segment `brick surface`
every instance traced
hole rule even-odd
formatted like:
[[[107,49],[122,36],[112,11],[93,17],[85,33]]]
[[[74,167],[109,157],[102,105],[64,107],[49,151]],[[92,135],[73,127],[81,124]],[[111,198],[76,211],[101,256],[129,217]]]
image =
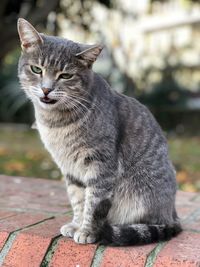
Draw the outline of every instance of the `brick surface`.
[[[177,191],[176,199],[176,203],[177,205],[181,204],[179,205],[184,205],[185,203],[187,204],[194,201],[195,197],[199,196],[198,195],[197,193],[191,192]]]
[[[10,233],[17,230],[20,230],[15,237],[2,265],[4,267],[39,267],[49,249],[54,238],[60,235],[59,230],[61,226],[70,220],[69,216],[63,215],[63,213],[69,210],[66,194],[65,185],[63,182],[38,179],[15,177],[0,176],[1,183],[0,192],[0,251],[6,243]],[[167,242],[165,246],[158,254],[154,266],[159,267],[166,267],[170,266],[175,267],[189,267],[200,266],[200,194],[194,193],[178,192],[176,201],[176,205],[179,215],[182,220],[185,231],[175,238]],[[49,262],[48,266],[55,267],[87,267],[91,266],[97,246],[95,245],[81,245],[75,244],[73,240],[61,237],[55,247],[52,257],[48,258]],[[107,247],[103,253],[102,258],[94,257],[100,261],[98,266],[103,267],[136,267],[145,266],[147,257],[157,244],[151,245],[119,248],[115,247]]]
[[[12,246],[11,250],[10,251],[6,257],[2,266],[5,267],[9,266],[10,267],[39,267],[41,263],[47,249],[50,244],[51,239],[45,238],[41,238],[38,236],[21,234],[16,240]]]
[[[196,201],[194,200],[198,198],[198,194],[197,193],[187,192],[179,191],[177,192],[176,201],[176,208],[178,212],[178,214],[181,219],[185,219],[190,215],[196,210],[200,208],[198,201]]]
[[[58,235],[60,235],[60,229],[62,225],[70,221],[71,221],[71,217],[66,215],[62,215],[62,216],[57,217],[46,221],[31,228],[24,230],[23,233],[35,235],[38,235],[42,237],[48,237],[52,238]]]
[[[8,217],[13,216],[17,214],[16,212],[12,212],[4,210],[0,210],[0,220]]]
[[[193,220],[195,221],[188,222],[184,224],[183,225],[185,229],[190,229],[195,231],[199,231],[200,233],[200,216],[197,218]]]
[[[199,267],[200,265],[200,233],[184,232],[175,238],[169,241],[165,247],[162,250],[157,257],[154,267],[169,267],[167,266],[175,267]]]
[[[187,229],[192,229],[192,230],[200,232],[200,219],[199,219],[194,222],[186,226],[187,228],[185,229],[189,228]]]
[[[144,267],[147,257],[152,250],[153,250],[156,245],[152,245],[140,246],[130,247],[118,248],[110,247],[105,250],[104,253],[102,262],[100,266],[103,267],[114,267],[112,266],[118,267],[116,266],[123,267]]]
[[[59,242],[56,250],[50,263],[50,267],[65,267],[63,266],[70,267],[78,267],[76,266],[83,267],[90,267],[94,256],[97,245],[80,245],[73,242],[75,241],[64,238]]]
[[[178,215],[181,220],[184,220],[194,213],[197,209],[198,211],[199,206],[198,208],[197,205],[186,205],[186,204],[182,206],[178,206],[176,207]]]
[[[1,175],[0,176],[1,185],[0,190],[0,207],[3,208],[27,210],[33,210],[47,212],[56,212],[54,213],[65,212],[67,209],[67,196],[64,182],[51,181],[43,179],[28,178],[16,177],[12,177]]]
[[[1,231],[0,234],[0,252],[3,247],[6,241],[9,236],[9,233],[4,231]]]
[[[199,194],[193,198],[193,201],[196,203],[200,204],[200,194]]]
[[[36,267],[40,266],[49,246],[54,238],[60,234],[59,230],[62,225],[67,222],[70,218],[66,216],[63,216],[46,221],[31,228],[25,230],[18,234],[13,244],[4,261],[4,266],[17,267]]]
[[[47,218],[51,216],[49,216],[45,214],[37,213],[39,214],[27,213],[18,213],[17,215],[10,217],[9,217],[5,219],[0,222],[0,231],[12,232],[17,230],[39,222]]]

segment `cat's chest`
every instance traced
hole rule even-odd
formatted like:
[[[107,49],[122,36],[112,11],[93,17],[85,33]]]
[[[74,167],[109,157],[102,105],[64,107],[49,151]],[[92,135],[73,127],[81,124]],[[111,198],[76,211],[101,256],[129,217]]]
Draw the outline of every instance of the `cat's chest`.
[[[86,147],[81,137],[81,135],[77,129],[67,129],[63,127],[51,129],[38,123],[38,129],[42,140],[46,148],[50,153],[60,169],[64,175],[69,174],[73,175],[76,177],[84,177],[87,172],[87,167],[84,163],[84,160],[88,152]]]

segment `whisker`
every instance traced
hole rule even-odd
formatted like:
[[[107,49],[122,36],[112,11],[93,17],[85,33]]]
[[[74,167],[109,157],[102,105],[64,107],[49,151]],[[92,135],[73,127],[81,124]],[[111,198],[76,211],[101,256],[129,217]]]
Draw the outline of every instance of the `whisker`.
[[[79,106],[75,103],[71,102],[70,105],[73,105],[71,107],[76,116],[79,117],[79,113],[80,111],[84,114],[85,116],[84,112],[82,112],[82,110],[80,110]],[[65,98],[64,103],[65,104],[69,104],[68,101],[67,103]],[[74,115],[73,112],[72,115]]]
[[[80,101],[84,101],[86,103],[91,104],[92,108],[96,108],[101,114],[102,111],[98,104],[93,101],[94,102],[92,102],[83,96],[81,96],[77,93],[79,92],[74,92],[69,94],[71,95],[66,94],[66,92],[64,91],[58,91],[60,92],[55,92],[56,95],[62,97],[73,97],[73,99],[80,100]]]
[[[69,95],[76,98],[76,99],[85,101],[87,103],[91,104],[91,107],[94,108],[96,108],[101,114],[102,111],[98,105],[93,101],[93,102],[87,100],[87,99],[71,94]]]
[[[82,106],[82,107],[86,109],[87,112],[89,109],[89,108],[84,105],[84,104],[79,101],[77,101],[79,100],[73,97],[69,96],[67,96],[78,104]]]

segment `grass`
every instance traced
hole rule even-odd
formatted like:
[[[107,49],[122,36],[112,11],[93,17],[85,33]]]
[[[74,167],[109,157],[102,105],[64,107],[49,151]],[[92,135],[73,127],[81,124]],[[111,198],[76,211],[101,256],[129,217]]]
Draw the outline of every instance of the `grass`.
[[[45,178],[50,179],[61,179],[61,174],[57,167],[46,150],[45,150],[36,130],[32,130],[25,127],[4,127],[0,126],[0,173],[10,175]],[[192,191],[190,192],[200,191],[200,137],[172,137],[168,139],[169,145],[170,156],[177,170],[177,178],[180,188],[185,191]]]
[[[61,178],[60,172],[48,153],[44,148],[41,142],[38,134],[36,130],[33,130],[24,128],[2,127],[0,129],[0,173],[8,175],[13,175],[44,178],[51,179],[57,179]]]
[[[173,138],[168,139],[170,155],[173,162],[176,168],[177,172],[177,179],[179,183],[180,188],[185,191],[200,191],[200,137],[186,137],[178,138],[173,137]]]

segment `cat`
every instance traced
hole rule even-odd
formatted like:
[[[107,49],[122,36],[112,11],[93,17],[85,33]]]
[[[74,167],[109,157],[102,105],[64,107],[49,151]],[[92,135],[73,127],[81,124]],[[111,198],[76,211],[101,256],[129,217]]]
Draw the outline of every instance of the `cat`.
[[[27,96],[33,103],[38,131],[45,146],[59,167],[66,180],[67,190],[73,211],[73,221],[60,228],[61,235],[73,238],[76,243],[84,244],[97,242],[119,246],[146,244],[162,240],[167,240],[177,235],[182,230],[175,208],[176,181],[174,168],[168,156],[168,150],[166,140],[160,127],[149,110],[135,99],[113,91],[103,78],[92,70],[92,66],[104,47],[100,45],[86,45],[61,38],[38,33],[34,27],[21,17],[18,21],[18,30],[22,49],[22,53],[19,61],[18,74],[21,85]]]

